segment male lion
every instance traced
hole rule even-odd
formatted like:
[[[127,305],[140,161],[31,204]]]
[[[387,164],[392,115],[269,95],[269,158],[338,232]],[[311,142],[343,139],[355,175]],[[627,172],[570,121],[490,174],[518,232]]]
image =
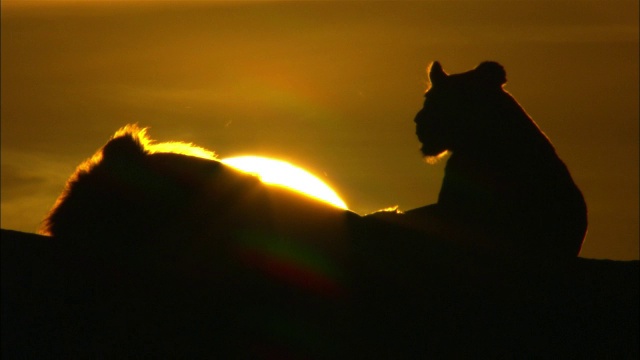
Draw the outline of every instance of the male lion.
[[[578,255],[587,229],[587,210],[583,196],[550,141],[512,96],[503,89],[507,77],[502,66],[495,62],[484,62],[471,71],[448,75],[437,61],[429,69],[430,88],[426,91],[424,106],[415,116],[416,134],[422,144],[421,151],[430,163],[450,152],[437,204],[406,212],[409,218],[422,220],[426,228],[439,226],[442,234],[500,254],[545,258],[570,258]]]
[[[321,351],[326,357],[340,350],[341,331],[333,328],[345,318],[343,300],[347,291],[348,223],[359,216],[278,186],[268,186],[257,177],[234,169],[218,161],[213,153],[186,143],[156,143],[147,136],[146,130],[129,124],[120,130],[92,157],[79,166],[44,222],[39,233],[55,237],[58,246],[75,254],[83,264],[77,275],[83,284],[63,308],[72,312],[73,323],[59,336],[73,344],[69,356],[84,358],[97,353],[107,357],[225,357],[256,358],[257,354],[267,353],[277,358],[306,357],[305,353]],[[319,349],[301,346],[298,336],[312,339]]]

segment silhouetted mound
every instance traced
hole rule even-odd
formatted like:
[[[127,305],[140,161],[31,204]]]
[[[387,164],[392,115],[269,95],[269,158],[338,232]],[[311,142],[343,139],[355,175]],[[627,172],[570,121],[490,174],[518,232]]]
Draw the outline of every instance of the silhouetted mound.
[[[238,172],[215,160],[212,153],[185,143],[155,144],[138,128],[130,125],[117,133],[102,149],[77,169],[41,229],[48,237],[2,230],[2,354],[4,358],[395,358],[630,357],[638,357],[638,262],[602,262],[573,258],[563,261],[512,259],[450,242],[404,223],[377,216],[362,217],[276,186],[267,186],[253,176]]]
[[[220,356],[266,358],[325,358],[329,357],[384,358],[485,358],[541,357],[602,358],[637,358],[639,342],[638,317],[639,262],[577,259],[569,264],[540,266],[503,262],[420,240],[394,230],[387,233],[374,226],[368,227],[366,245],[352,263],[348,294],[306,290],[295,282],[283,283],[276,273],[287,271],[286,266],[271,265],[271,273],[255,266],[237,267],[223,280],[215,266],[194,275],[194,265],[169,261],[151,271],[145,263],[133,267],[129,261],[115,258],[108,262],[89,248],[78,248],[62,239],[2,230],[2,358],[116,358],[124,356],[184,358]],[[200,260],[203,254],[184,248],[184,256]]]

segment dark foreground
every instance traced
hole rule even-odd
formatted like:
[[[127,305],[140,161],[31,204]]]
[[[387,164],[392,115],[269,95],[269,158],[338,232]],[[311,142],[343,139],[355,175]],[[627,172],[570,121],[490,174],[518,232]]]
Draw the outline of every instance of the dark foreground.
[[[285,265],[245,262],[256,266],[231,264],[226,272],[219,266],[190,268],[187,262],[172,262],[169,256],[150,266],[92,250],[67,246],[65,241],[2,229],[2,359],[29,358],[280,358],[593,358],[638,359],[639,355],[639,262],[579,259],[560,265],[507,261],[413,238],[408,234],[367,224],[365,235],[356,240],[352,255],[335,283],[289,271]],[[257,268],[267,268],[293,281],[277,282]],[[194,260],[203,257],[192,253]]]

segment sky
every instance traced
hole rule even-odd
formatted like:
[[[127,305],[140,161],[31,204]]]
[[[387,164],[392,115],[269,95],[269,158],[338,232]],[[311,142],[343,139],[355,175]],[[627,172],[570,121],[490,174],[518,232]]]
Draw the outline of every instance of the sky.
[[[638,259],[639,245],[639,35],[638,1],[606,0],[340,1],[74,1],[70,0],[28,1],[1,0],[1,228],[34,232],[78,164],[100,148],[117,129],[130,122],[149,127],[149,134],[158,141],[189,141],[216,152],[222,158],[243,155],[267,156],[291,162],[317,175],[339,193],[351,210],[361,214],[396,205],[405,210],[437,202],[445,162],[429,166],[421,157],[412,119],[421,107],[427,83],[426,66],[437,59],[448,73],[467,71],[485,60],[498,61],[507,69],[506,87],[550,138],[584,194],[589,208],[589,231],[580,256],[621,260]]]

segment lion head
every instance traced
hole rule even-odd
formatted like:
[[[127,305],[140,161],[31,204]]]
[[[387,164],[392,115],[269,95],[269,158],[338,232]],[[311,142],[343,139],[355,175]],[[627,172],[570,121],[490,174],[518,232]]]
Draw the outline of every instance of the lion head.
[[[431,161],[447,152],[467,148],[476,144],[476,140],[486,125],[483,121],[487,110],[493,103],[489,99],[504,94],[502,87],[506,82],[506,74],[502,66],[494,62],[484,62],[474,69],[464,73],[449,75],[444,71],[439,62],[433,62],[428,71],[430,86],[425,95],[424,105],[415,118],[417,137],[422,144],[421,151]]]

